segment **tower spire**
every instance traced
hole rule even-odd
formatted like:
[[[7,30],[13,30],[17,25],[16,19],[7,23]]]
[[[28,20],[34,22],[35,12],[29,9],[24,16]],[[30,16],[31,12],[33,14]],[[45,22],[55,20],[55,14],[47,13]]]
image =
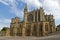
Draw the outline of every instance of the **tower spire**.
[[[27,5],[26,3],[24,10],[24,25],[22,30],[23,32],[22,31],[22,36],[26,36],[26,29],[24,29],[28,26],[26,25],[27,21],[28,11]]]
[[[24,10],[24,21],[27,22],[27,18],[28,12],[27,4],[26,3]]]
[[[28,10],[27,5],[27,3],[24,8],[24,10]]]

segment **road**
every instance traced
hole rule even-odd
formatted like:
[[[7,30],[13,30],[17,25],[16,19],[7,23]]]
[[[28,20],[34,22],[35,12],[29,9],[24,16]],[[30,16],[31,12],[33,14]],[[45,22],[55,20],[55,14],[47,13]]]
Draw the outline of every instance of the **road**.
[[[60,34],[56,34],[56,35],[49,36],[41,37],[0,37],[0,40],[60,40]]]

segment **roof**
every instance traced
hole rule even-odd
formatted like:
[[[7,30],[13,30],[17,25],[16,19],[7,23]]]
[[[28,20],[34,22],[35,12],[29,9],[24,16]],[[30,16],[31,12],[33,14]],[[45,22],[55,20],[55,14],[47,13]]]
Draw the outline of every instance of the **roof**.
[[[60,23],[59,25],[56,26],[59,27],[60,27]]]

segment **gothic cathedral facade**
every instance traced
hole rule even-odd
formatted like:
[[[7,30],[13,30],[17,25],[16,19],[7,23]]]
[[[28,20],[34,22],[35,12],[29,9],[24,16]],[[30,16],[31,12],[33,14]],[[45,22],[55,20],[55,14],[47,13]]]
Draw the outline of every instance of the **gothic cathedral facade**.
[[[40,9],[35,10],[28,12],[28,10],[27,6],[25,6],[24,11],[24,20],[21,22],[19,17],[16,17],[11,19],[10,28],[10,36],[45,36],[49,34],[50,33],[56,32],[55,31],[55,21],[53,17],[53,15],[45,15],[44,11],[42,7],[40,7]]]

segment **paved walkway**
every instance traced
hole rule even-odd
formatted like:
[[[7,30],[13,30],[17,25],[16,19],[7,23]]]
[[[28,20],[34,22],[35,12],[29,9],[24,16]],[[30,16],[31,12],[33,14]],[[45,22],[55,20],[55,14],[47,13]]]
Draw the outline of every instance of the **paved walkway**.
[[[60,34],[56,34],[56,35],[49,36],[41,37],[0,37],[0,40],[60,40]]]

